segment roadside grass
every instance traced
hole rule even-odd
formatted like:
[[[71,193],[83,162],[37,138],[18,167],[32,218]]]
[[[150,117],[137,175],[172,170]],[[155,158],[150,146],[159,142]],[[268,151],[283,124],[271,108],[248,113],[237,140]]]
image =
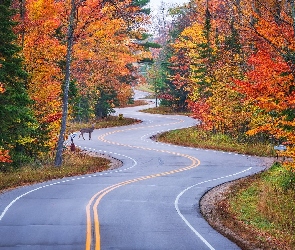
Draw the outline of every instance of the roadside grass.
[[[63,153],[63,163],[61,167],[55,167],[54,162],[55,152],[50,153],[38,161],[34,162],[27,166],[24,166],[18,169],[10,170],[3,172],[0,171],[0,192],[17,187],[46,181],[66,177],[81,175],[97,172],[101,172],[110,168],[111,164],[110,160],[104,158],[99,156],[94,156],[87,153],[76,148],[76,152],[71,152],[68,147]],[[123,126],[141,122],[139,120],[128,118],[124,118],[120,119],[119,117],[111,116],[103,119],[95,121],[95,129],[110,127]],[[93,123],[77,123],[69,122],[67,129],[68,133],[78,131],[82,128],[90,127]]]
[[[190,128],[182,129],[166,132],[157,136],[157,140],[167,143],[191,147],[210,149],[225,151],[229,152],[233,152],[250,155],[263,156],[276,156],[272,145],[265,143],[254,143],[246,142],[240,143],[237,139],[225,134],[219,133],[213,134],[209,132],[203,130],[197,127],[192,127]]]
[[[276,163],[267,171],[261,173],[251,178],[245,179],[232,187],[232,189],[227,198],[228,208],[228,212],[233,218],[241,223],[241,228],[244,227],[252,232],[250,239],[256,247],[263,247],[263,249],[295,249],[295,190],[295,173],[287,170],[279,164]]]
[[[100,172],[108,169],[110,165],[110,160],[104,158],[98,157],[94,157],[82,152],[71,152],[68,150],[63,151],[63,163],[61,167],[55,167],[53,164],[54,158],[53,154],[43,158],[40,162],[33,163],[29,166],[24,166],[16,170],[7,172],[0,172],[0,192],[4,190],[15,188],[21,186],[47,181],[49,180],[85,174],[96,172]]]
[[[156,139],[162,142],[191,147],[210,149],[225,151],[229,152],[233,152],[250,155],[263,156],[275,156],[276,154],[273,148],[273,145],[269,143],[265,143],[257,141],[256,142],[244,140],[243,141],[239,138],[234,138],[229,135],[221,133],[212,133],[212,132],[203,130],[200,126],[193,127],[166,132],[156,136]],[[160,106],[158,107],[141,110],[141,112],[156,114],[171,115],[186,115],[188,116],[192,113],[186,112],[178,112],[174,111],[171,107]]]
[[[172,111],[174,110],[170,107],[159,106],[159,107],[152,108],[141,110],[141,112],[155,114],[172,115],[190,115],[190,113],[188,112],[180,112]]]
[[[136,89],[142,91],[147,92],[151,94],[154,93],[154,86],[149,84],[140,84],[136,86]]]
[[[131,103],[124,105],[120,105],[118,108],[132,107],[146,105],[147,103],[147,101],[143,100],[134,100],[133,103]]]
[[[67,128],[68,134],[72,132],[76,132],[83,128],[91,127],[93,123],[96,129],[105,128],[111,127],[124,126],[130,125],[136,123],[140,123],[141,121],[135,119],[123,117],[120,118],[120,116],[108,116],[108,117],[101,119],[96,120],[88,123],[68,122]]]

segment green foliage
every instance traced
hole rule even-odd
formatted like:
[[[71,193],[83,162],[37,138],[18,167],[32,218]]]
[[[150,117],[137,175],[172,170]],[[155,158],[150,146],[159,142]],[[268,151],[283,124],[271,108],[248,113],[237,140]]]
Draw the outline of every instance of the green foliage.
[[[149,0],[132,0],[132,5],[138,7],[142,8],[141,9],[141,12],[148,15],[150,14],[150,8],[143,8],[151,1]]]
[[[192,75],[194,79],[198,85],[198,93],[203,97],[207,98],[212,95],[211,86],[215,78],[212,75],[212,67],[215,60],[216,62],[216,57],[213,53],[212,45],[210,41],[210,37],[212,32],[211,21],[211,15],[208,9],[206,9],[206,13],[205,17],[206,17],[204,25],[202,32],[202,36],[204,37],[203,42],[196,44],[197,50],[197,55],[194,59],[195,63],[191,63],[194,69]]]
[[[161,48],[162,46],[160,44],[151,42],[146,42],[142,44],[139,44],[144,47],[146,48],[144,49],[153,48]]]
[[[74,121],[81,122],[87,122],[92,119],[93,114],[93,110],[91,106],[90,99],[88,96],[79,96],[75,98],[75,100],[72,105],[73,107],[73,111],[72,116]]]
[[[225,49],[230,50],[234,53],[241,54],[241,47],[238,30],[234,27],[233,21],[232,21],[230,26],[231,32],[229,36],[225,37],[225,42],[224,40],[225,48]]]
[[[277,163],[271,167],[270,171],[262,175],[263,179],[268,182],[272,184],[276,189],[281,189],[282,191],[293,190],[295,191],[295,172],[293,171],[291,171],[285,168],[282,168],[281,164]]]
[[[89,93],[85,96],[80,94],[79,93],[76,83],[76,81],[71,81],[69,87],[69,104],[72,110],[72,118],[74,121],[81,122],[88,122],[93,116],[94,111],[90,102],[92,98]]]
[[[142,33],[138,35],[137,34],[136,39],[142,41],[147,39],[152,36],[151,35],[151,34],[146,33]]]
[[[10,154],[13,161],[12,166],[17,167],[33,158],[37,157],[40,151],[47,149],[43,144],[41,129],[37,123],[29,106],[32,104],[27,92],[26,79],[27,75],[22,66],[22,59],[18,54],[20,49],[15,43],[16,38],[13,32],[13,28],[16,24],[11,19],[14,12],[10,9],[11,1],[0,1],[0,83],[3,84],[5,90],[4,93],[0,93],[0,103],[1,107],[0,112],[0,118],[1,122],[0,131],[0,147],[10,151]],[[8,168],[7,164],[1,164],[0,167],[2,170]]]
[[[100,92],[100,96],[95,106],[95,114],[96,118],[103,118],[107,117],[113,113],[115,113],[115,111],[113,108],[119,104],[117,97],[116,91],[114,89],[108,88],[99,87],[98,90]]]
[[[186,52],[182,50],[178,54],[173,50],[173,45],[181,33],[190,23],[190,18],[194,15],[194,11],[189,8],[183,7],[177,7],[170,10],[170,14],[173,19],[173,26],[164,32],[160,40],[162,42],[158,57],[156,58],[151,71],[155,72],[153,76],[148,78],[153,80],[152,86],[154,84],[154,91],[161,100],[161,106],[172,106],[177,111],[187,111],[187,104],[186,100],[189,92],[186,85],[178,86],[174,84],[175,79],[173,79],[173,75],[179,75],[187,80],[189,70]]]
[[[154,63],[154,59],[152,58],[143,58],[139,60],[138,63],[143,63],[150,64]]]

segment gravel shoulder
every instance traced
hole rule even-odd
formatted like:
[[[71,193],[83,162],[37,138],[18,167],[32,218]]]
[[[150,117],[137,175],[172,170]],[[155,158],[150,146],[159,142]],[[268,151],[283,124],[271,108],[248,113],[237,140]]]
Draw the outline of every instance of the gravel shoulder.
[[[200,210],[203,216],[212,227],[226,237],[237,244],[240,248],[245,250],[272,249],[277,249],[281,242],[278,242],[274,239],[265,234],[264,234],[240,221],[236,219],[234,215],[229,212],[227,198],[230,195],[235,193],[237,189],[245,183],[251,181],[251,178],[255,178],[255,174],[254,176],[250,176],[233,181],[222,184],[213,188],[204,194],[200,201]],[[274,159],[267,159],[266,164],[266,169],[272,165]],[[287,247],[281,246],[281,249],[290,249]],[[262,242],[261,239],[265,239]]]
[[[243,249],[254,249],[250,241],[247,240],[248,236],[242,235],[240,230],[240,226],[231,216],[231,215],[227,213],[226,205],[227,207],[226,199],[227,195],[230,191],[232,186],[239,181],[234,181],[232,182],[226,183],[213,188],[206,193],[204,195],[200,201],[200,209],[203,216],[212,227],[226,237],[237,244],[237,245]],[[230,218],[232,226],[230,228],[228,222]],[[224,208],[221,206],[225,206]]]

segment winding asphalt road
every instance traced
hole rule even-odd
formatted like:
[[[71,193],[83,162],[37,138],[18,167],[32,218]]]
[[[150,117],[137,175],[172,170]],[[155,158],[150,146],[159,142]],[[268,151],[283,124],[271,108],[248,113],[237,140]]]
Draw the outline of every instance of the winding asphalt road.
[[[168,116],[145,114],[137,111],[144,107],[136,107],[116,110],[125,116],[140,119],[142,123],[130,126],[96,130],[92,133],[92,141],[75,138],[75,143],[86,150],[107,154],[123,162],[123,167],[109,171],[72,178],[66,178],[16,189],[0,195],[0,249],[43,249],[58,250],[68,249],[157,250],[188,250],[217,249],[224,250],[239,249],[236,245],[212,229],[202,217],[199,211],[199,200],[206,191],[219,184],[251,174],[262,170],[262,159],[239,154],[168,145],[151,141],[151,136],[164,131],[196,125],[196,121],[188,117],[182,116]]]

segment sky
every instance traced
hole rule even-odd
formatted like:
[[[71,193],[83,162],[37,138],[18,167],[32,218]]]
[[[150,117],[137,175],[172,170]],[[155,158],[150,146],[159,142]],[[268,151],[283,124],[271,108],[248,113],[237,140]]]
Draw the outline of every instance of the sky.
[[[150,0],[150,2],[148,6],[151,8],[152,21],[151,25],[148,25],[148,31],[156,35],[157,33],[158,35],[159,27],[159,17],[158,13],[162,13],[159,10],[162,2],[163,4],[164,2],[165,10],[165,11],[167,15],[167,10],[174,5],[181,5],[190,1],[188,0]],[[168,21],[169,17],[166,17],[167,19]]]
[[[187,0],[150,0],[150,5],[151,9],[155,10],[159,7],[157,6],[160,6],[161,2],[164,2],[166,4],[181,4],[186,3],[189,1]]]

